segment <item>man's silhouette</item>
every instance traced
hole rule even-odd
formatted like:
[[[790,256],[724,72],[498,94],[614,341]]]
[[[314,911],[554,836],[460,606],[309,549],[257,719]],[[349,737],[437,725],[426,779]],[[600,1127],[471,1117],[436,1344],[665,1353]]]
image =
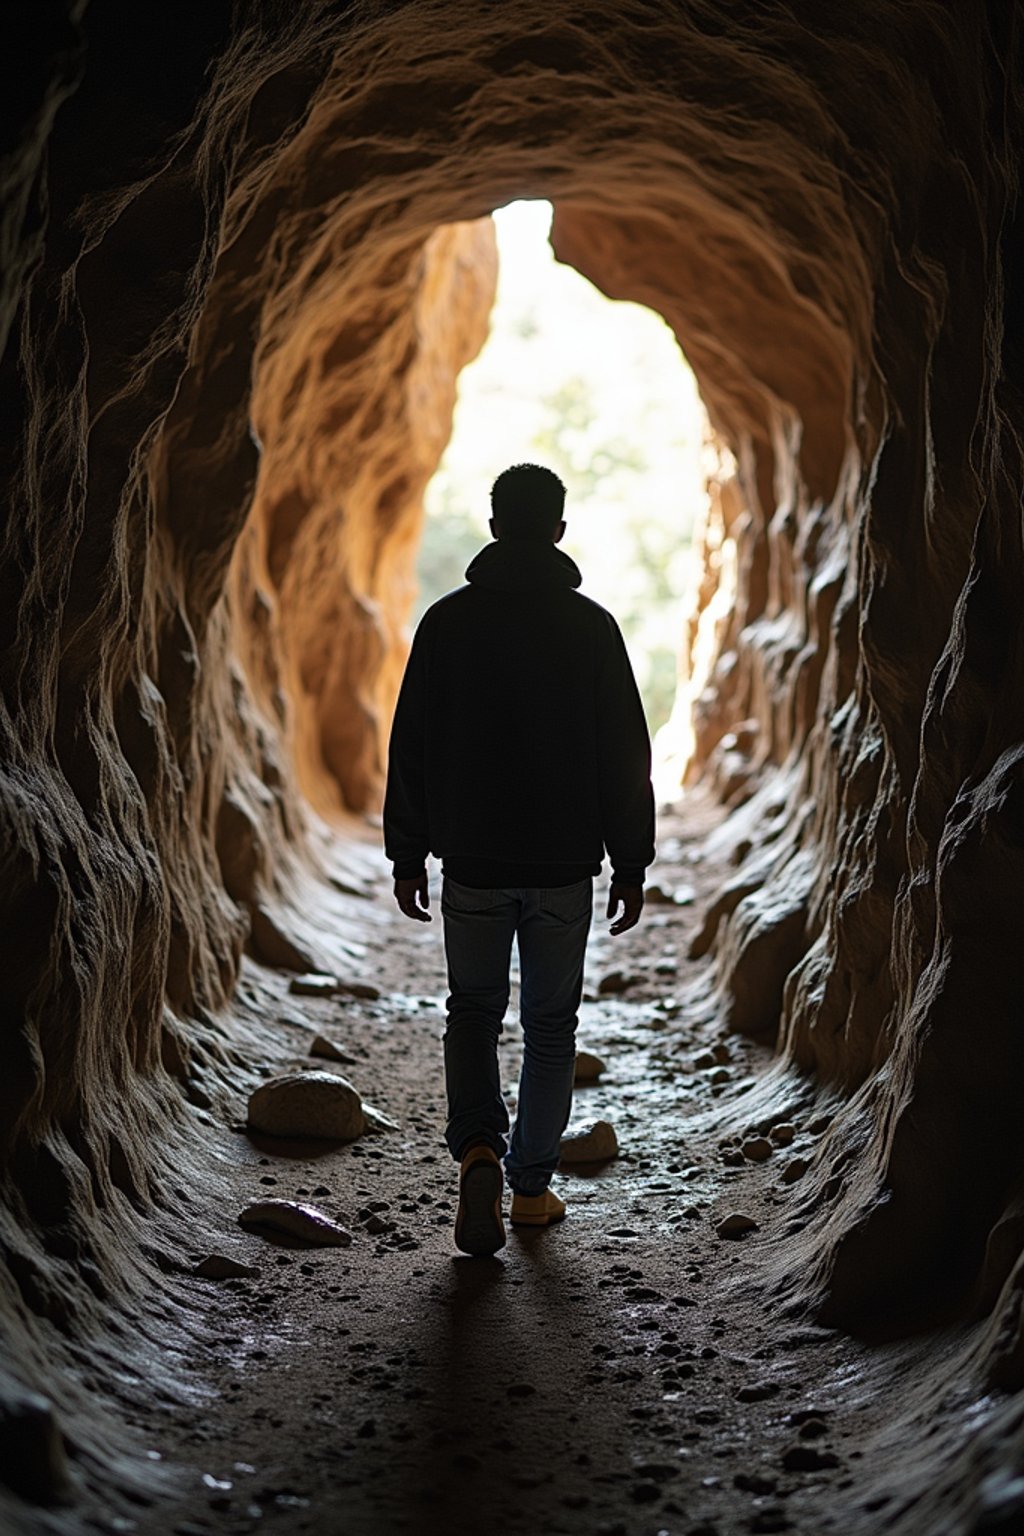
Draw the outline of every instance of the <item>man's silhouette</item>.
[[[565,1215],[565,1204],[549,1189],[571,1105],[577,1017],[593,898],[592,882],[607,849],[613,867],[607,913],[615,935],[634,927],[642,913],[644,870],[654,857],[650,746],[642,705],[619,628],[610,613],[576,591],[582,578],[574,562],[555,547],[563,535],[564,485],[550,470],[518,464],[500,474],[491,491],[493,541],[467,567],[467,584],[444,596],[424,614],[413,640],[391,734],[384,826],[399,907],[408,917],[429,922],[426,854],[443,860],[442,910],[449,985],[444,1051],[449,1114],[445,1140],[462,1167],[455,1244],[467,1253],[491,1254],[504,1244],[501,1157],[513,1191],[512,1222],[545,1227]],[[500,1087],[497,1045],[508,1000],[512,937],[518,938],[524,1054],[515,1127],[506,1153],[509,1120]]]

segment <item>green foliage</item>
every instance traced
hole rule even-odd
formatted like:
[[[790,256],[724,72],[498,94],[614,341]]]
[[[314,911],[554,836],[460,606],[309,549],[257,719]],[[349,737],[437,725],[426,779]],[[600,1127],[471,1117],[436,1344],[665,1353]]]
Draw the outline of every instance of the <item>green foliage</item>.
[[[431,520],[421,544],[417,568],[419,587],[414,616],[416,622],[431,604],[446,593],[463,584],[465,570],[470,561],[490,536],[481,533],[479,521],[463,508],[449,504]]]

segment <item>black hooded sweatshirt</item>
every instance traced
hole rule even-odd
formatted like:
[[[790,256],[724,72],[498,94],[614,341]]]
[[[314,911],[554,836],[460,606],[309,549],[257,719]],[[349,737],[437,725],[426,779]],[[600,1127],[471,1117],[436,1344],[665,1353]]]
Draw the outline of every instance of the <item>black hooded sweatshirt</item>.
[[[643,709],[620,630],[612,614],[575,590],[583,580],[574,562],[546,539],[500,539],[484,547],[466,570],[468,583],[429,607],[416,630],[398,701],[391,734],[384,816],[385,846],[397,879],[420,875],[429,851],[442,859],[445,873],[458,882],[479,886],[556,886],[597,873],[607,849],[617,883],[639,885],[654,854],[654,806],[650,775],[650,745]]]

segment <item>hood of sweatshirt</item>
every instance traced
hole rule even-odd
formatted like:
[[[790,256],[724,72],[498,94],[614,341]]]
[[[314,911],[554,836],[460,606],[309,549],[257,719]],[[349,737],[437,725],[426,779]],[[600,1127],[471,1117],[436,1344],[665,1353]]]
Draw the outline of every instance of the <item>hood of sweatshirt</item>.
[[[568,587],[577,589],[582,583],[581,572],[572,559],[551,542],[539,539],[504,539],[487,544],[474,558],[465,572],[467,581],[481,587],[502,591],[528,591],[544,588]]]

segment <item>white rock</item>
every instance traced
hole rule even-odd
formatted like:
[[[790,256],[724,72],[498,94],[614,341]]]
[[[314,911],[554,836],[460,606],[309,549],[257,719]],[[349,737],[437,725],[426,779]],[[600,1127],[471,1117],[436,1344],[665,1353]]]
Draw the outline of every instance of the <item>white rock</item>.
[[[267,1199],[251,1203],[239,1214],[238,1221],[244,1228],[254,1230],[267,1229],[279,1232],[314,1245],[343,1247],[352,1244],[352,1234],[332,1220],[316,1207],[283,1199]]]
[[[358,1138],[366,1127],[359,1093],[345,1078],[325,1070],[282,1074],[267,1081],[251,1094],[248,1106],[248,1125],[255,1130],[282,1137],[313,1137],[348,1141]]]
[[[562,1138],[560,1144],[560,1158],[567,1163],[590,1163],[614,1158],[618,1153],[618,1143],[615,1129],[608,1121],[598,1120],[584,1129]]]
[[[315,997],[319,996],[330,997],[338,990],[338,978],[332,974],[322,973],[305,973],[292,977],[289,986],[289,990],[292,994]]]

